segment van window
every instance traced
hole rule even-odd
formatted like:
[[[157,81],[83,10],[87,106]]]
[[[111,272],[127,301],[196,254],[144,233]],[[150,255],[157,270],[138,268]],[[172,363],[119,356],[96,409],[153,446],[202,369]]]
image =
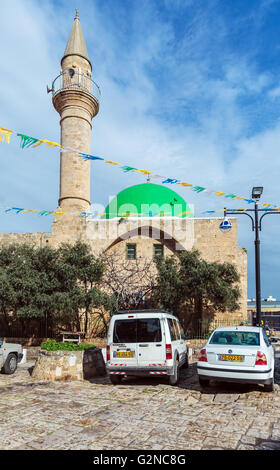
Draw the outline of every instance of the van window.
[[[177,322],[178,324],[180,334],[180,338],[183,339],[184,337],[184,331],[180,323],[178,322],[180,321]]]
[[[115,321],[113,337],[113,342],[116,343],[133,343],[137,342],[136,331],[136,320],[124,319],[122,320],[117,320]]]
[[[157,318],[145,318],[141,319],[129,320],[131,319],[116,320],[115,323],[113,335],[113,343],[131,343],[154,342],[160,342],[162,338],[160,320]]]
[[[152,319],[148,318],[150,319],[138,319],[137,338],[137,342],[141,343],[142,342],[160,342],[162,338],[161,333],[160,319],[156,318]]]
[[[172,319],[171,318],[167,318],[170,332],[171,340],[172,341],[176,341],[177,339],[176,327]]]

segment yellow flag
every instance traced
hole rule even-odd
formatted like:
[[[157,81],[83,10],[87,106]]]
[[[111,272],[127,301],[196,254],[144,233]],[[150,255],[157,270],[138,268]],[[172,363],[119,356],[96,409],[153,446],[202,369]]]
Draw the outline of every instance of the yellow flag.
[[[33,145],[33,149],[34,148],[42,144],[42,143],[46,143],[49,147],[60,147],[61,149],[61,145],[54,142],[50,141],[46,139],[41,139]]]
[[[61,147],[59,148],[63,147],[59,144],[55,142],[49,141],[44,139],[44,142],[50,147]]]
[[[53,212],[55,213],[53,214],[59,215],[63,215],[67,213],[68,212],[63,212],[58,210]]]
[[[0,127],[0,143],[1,141],[5,142],[6,141],[9,145],[10,141],[10,137],[13,132],[13,131]]]
[[[188,183],[182,182],[177,182],[176,184],[180,185],[184,187],[192,187],[193,185]]]
[[[183,211],[185,212],[181,212],[179,215],[178,213],[178,217],[182,216],[186,214],[192,214],[192,211]]]
[[[150,174],[151,174],[151,172],[147,170],[138,169],[134,170],[137,171],[143,174],[143,175]]]
[[[111,165],[118,165],[121,163],[112,161],[106,160],[105,161],[105,162],[110,164]]]
[[[18,214],[23,214],[31,212],[32,213],[38,212],[38,210],[32,209],[27,209],[22,211]]]

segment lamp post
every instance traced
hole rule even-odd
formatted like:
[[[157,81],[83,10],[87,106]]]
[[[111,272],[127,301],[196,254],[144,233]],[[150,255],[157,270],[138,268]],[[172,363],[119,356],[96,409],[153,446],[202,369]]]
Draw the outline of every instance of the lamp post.
[[[252,229],[255,233],[255,271],[256,293],[256,324],[260,327],[262,318],[261,311],[261,290],[260,267],[260,240],[259,233],[262,228],[262,220],[265,215],[274,214],[280,214],[280,209],[259,208],[259,201],[263,191],[263,187],[253,187],[252,192],[252,199],[247,201],[253,203],[254,203],[254,209],[228,209],[224,208],[224,218],[228,214],[237,214],[246,215],[251,218],[252,224]],[[252,216],[247,212],[253,212]],[[264,213],[260,216],[259,218],[259,213]]]

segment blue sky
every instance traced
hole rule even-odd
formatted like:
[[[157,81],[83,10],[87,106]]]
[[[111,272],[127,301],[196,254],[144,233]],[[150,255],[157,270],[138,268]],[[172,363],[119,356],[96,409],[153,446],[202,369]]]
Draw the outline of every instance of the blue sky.
[[[99,115],[94,119],[91,153],[210,188],[249,197],[253,185],[264,185],[263,202],[280,204],[279,176],[280,164],[280,0],[55,0],[12,0],[1,5],[0,29],[1,49],[1,92],[0,125],[25,134],[58,142],[60,137],[59,118],[51,103],[51,95],[46,93],[46,87],[60,72],[60,63],[73,22],[75,8],[79,8],[82,27],[94,71],[94,80],[101,86],[102,96]],[[57,207],[59,184],[59,153],[41,146],[35,150],[21,149],[14,138],[9,145],[1,143],[0,205],[53,210]],[[266,216],[261,237],[262,295],[280,297],[279,268],[280,249],[278,239],[280,217]],[[143,182],[143,177],[132,174],[124,174],[108,165],[92,163],[92,201],[106,205],[110,197],[130,185]],[[51,231],[51,218],[33,215],[15,216],[0,212],[0,231],[5,232]],[[248,249],[248,296],[255,296],[253,234],[247,217],[239,217],[239,245]],[[224,208],[225,200],[213,196],[197,195],[188,189],[179,188],[178,192],[190,203],[195,205],[196,213]]]

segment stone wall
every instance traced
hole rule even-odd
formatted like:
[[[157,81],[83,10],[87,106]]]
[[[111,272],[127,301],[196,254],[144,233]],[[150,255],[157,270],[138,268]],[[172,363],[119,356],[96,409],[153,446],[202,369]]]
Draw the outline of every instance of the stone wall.
[[[82,365],[83,355],[83,351],[46,351],[40,350],[39,355],[32,373],[32,378],[38,380],[65,380],[63,381],[72,380],[83,380],[83,369]]]
[[[38,354],[38,358],[35,364],[32,374],[32,378],[38,380],[70,381],[75,380],[88,380],[93,377],[106,374],[105,365],[101,349],[97,348],[96,349],[81,351],[51,351],[39,350]]]

